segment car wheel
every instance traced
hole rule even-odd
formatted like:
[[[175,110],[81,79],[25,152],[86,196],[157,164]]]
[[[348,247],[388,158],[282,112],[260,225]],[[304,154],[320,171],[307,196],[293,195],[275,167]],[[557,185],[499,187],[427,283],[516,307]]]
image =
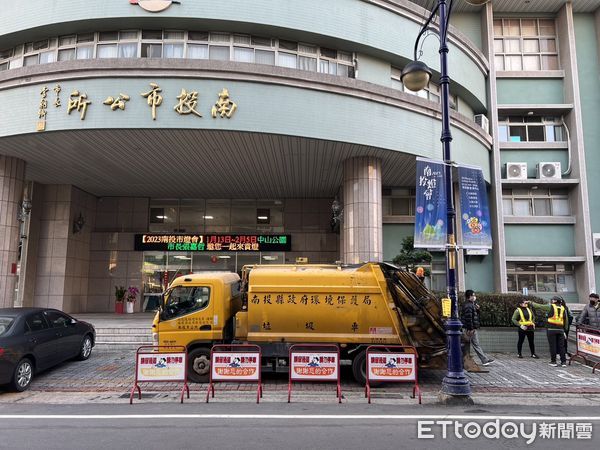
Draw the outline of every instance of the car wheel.
[[[93,345],[91,337],[88,335],[86,335],[83,340],[80,348],[80,352],[77,358],[78,360],[82,361],[86,360],[90,357],[92,350]]]
[[[27,390],[30,386],[31,382],[33,378],[33,365],[31,361],[26,358],[22,358],[17,365],[14,372],[12,381],[11,386],[15,391],[21,392]]]
[[[193,382],[198,383],[206,383],[209,381],[210,373],[210,350],[206,348],[198,348],[191,351],[188,356],[188,379]]]

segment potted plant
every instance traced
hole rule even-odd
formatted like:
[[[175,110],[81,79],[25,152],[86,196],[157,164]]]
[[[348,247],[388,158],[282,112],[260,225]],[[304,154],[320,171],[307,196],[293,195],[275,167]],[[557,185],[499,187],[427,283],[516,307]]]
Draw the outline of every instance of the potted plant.
[[[122,286],[117,286],[119,285],[115,286],[115,313],[118,314],[123,314],[124,312],[124,303],[126,291],[124,287]]]
[[[134,286],[129,286],[127,290],[126,299],[126,312],[129,313],[133,313],[134,311],[134,306],[137,299],[137,296],[139,292],[138,288]]]

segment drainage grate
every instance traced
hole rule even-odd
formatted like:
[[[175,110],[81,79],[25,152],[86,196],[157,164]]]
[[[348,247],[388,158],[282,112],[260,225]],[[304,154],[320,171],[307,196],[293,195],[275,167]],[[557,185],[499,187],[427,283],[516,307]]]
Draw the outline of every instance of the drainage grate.
[[[158,393],[142,393],[142,399],[156,398],[157,397],[162,394]],[[128,398],[130,397],[130,393],[124,393],[119,396],[119,398]],[[138,399],[137,394],[136,392],[135,395],[135,399]]]

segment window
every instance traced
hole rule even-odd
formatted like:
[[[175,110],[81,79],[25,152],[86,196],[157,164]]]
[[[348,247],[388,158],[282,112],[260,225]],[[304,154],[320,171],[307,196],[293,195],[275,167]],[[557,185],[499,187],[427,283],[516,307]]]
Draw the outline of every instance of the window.
[[[270,224],[270,209],[266,208],[258,208],[256,211],[256,223],[259,224]]]
[[[98,45],[97,50],[96,57],[99,58],[116,58],[118,54],[118,49],[117,44],[104,44],[102,45]]]
[[[63,328],[67,326],[71,323],[71,318],[57,311],[46,311],[46,317],[52,328]]]
[[[442,292],[446,290],[447,285],[446,280],[446,268],[445,261],[437,261],[432,261],[430,278],[431,282],[431,290],[436,291]]]
[[[187,49],[187,58],[194,59],[208,59],[208,45],[202,44],[188,44]]]
[[[149,231],[154,232],[174,232],[178,227],[178,216],[179,212],[178,201],[166,199],[167,200],[156,200],[151,202],[150,209],[150,227]]]
[[[384,217],[413,216],[415,215],[415,190],[411,188],[409,189],[391,189],[384,193],[382,199],[382,209]]]
[[[170,291],[167,296],[164,313],[166,317],[170,318],[180,316],[205,309],[210,303],[210,287],[182,286],[177,286]]]
[[[141,49],[141,58],[162,58],[162,44],[158,43],[153,44],[149,43],[143,43]]]
[[[499,117],[498,136],[500,142],[564,142],[566,137],[561,117],[522,116],[510,116],[508,117]]]
[[[353,78],[355,77],[353,53],[339,50],[319,47],[315,45],[273,38],[220,32],[157,30],[126,30],[94,32],[60,36],[36,42],[32,42],[0,51],[0,71],[27,66],[53,62],[97,58],[169,58],[207,59],[273,65],[308,71]]]
[[[415,92],[408,89],[402,84],[401,77],[402,69],[392,67],[391,76],[391,87],[434,102],[441,103],[441,87],[437,84],[430,82],[422,91]],[[450,94],[450,108],[456,110],[458,106],[458,98],[456,95]]]
[[[572,264],[552,263],[539,263],[535,264],[517,263],[507,263],[507,273],[508,291],[513,292],[522,292],[525,287],[531,293],[555,293],[576,292],[575,282],[574,269]]]
[[[34,313],[27,317],[26,322],[26,327],[29,331],[33,332],[40,331],[47,329],[48,325],[44,316],[41,311],[40,313]]]
[[[536,216],[571,216],[568,191],[563,189],[557,189],[539,188],[537,189],[503,189],[503,208],[505,216],[515,216],[519,217]]]
[[[1,336],[8,332],[9,329],[14,320],[12,317],[0,317],[0,336]]]
[[[494,43],[495,63],[498,71],[520,71],[559,70],[558,51],[555,22],[553,19],[534,19],[494,19]]]

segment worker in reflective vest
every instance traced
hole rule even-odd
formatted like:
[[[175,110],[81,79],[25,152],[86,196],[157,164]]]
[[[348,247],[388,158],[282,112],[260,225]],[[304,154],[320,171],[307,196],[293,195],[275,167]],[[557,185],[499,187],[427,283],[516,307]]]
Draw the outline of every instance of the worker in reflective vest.
[[[525,338],[527,337],[532,359],[539,359],[535,352],[534,334],[535,330],[535,316],[527,300],[523,299],[515,310],[512,317],[512,323],[518,327],[518,341],[517,345],[518,353],[518,358],[522,358],[522,348]]]
[[[551,304],[547,305],[532,303],[531,306],[536,310],[544,311],[547,315],[547,334],[551,357],[550,365],[555,367],[558,366],[556,359],[558,353],[560,356],[560,363],[562,367],[566,367],[566,339],[569,323],[564,300],[560,297],[556,296],[551,299]]]

